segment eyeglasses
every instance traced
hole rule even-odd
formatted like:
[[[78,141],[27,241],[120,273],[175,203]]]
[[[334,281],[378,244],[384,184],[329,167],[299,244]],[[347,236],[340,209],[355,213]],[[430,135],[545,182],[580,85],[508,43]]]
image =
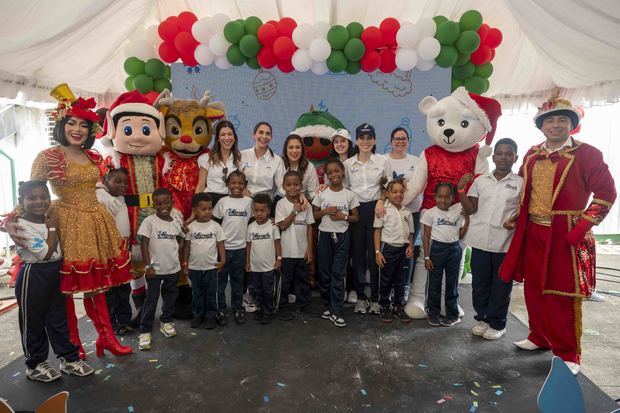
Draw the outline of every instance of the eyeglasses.
[[[407,141],[410,139],[407,137],[395,137],[391,139],[393,140],[391,141],[402,142]]]
[[[224,167],[222,170],[222,179],[225,184],[227,184],[228,171],[228,167]]]

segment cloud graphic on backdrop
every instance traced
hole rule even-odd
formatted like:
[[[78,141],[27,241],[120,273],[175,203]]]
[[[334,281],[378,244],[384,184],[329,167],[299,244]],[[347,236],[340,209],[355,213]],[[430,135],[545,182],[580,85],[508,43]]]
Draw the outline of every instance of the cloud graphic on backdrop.
[[[396,73],[397,72],[389,73],[385,73],[377,71],[368,74],[372,82],[380,86],[390,94],[396,97],[402,97],[412,93],[413,91],[413,86],[411,80],[411,71]]]

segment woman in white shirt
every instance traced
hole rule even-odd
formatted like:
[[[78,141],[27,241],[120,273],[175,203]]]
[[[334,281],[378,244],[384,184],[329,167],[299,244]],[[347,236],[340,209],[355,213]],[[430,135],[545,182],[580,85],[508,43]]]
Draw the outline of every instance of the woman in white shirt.
[[[257,124],[254,128],[253,137],[255,143],[254,147],[241,151],[241,170],[245,174],[247,181],[247,185],[243,195],[253,197],[255,194],[263,192],[268,194],[273,199],[276,194],[283,195],[282,184],[285,169],[284,164],[281,158],[273,152],[269,145],[272,139],[272,128],[269,123],[262,121]]]
[[[241,162],[241,154],[238,149],[238,138],[233,124],[229,121],[223,120],[218,123],[216,127],[215,134],[216,138],[209,153],[201,155],[198,159],[198,164],[200,168],[199,180],[196,188],[195,193],[206,192],[210,194],[214,208],[220,198],[228,195],[227,180],[228,175],[233,171],[239,169]]]
[[[302,191],[310,202],[314,198],[319,184],[318,175],[315,168],[306,158],[302,139],[299,135],[291,134],[285,140],[283,147],[282,159],[285,167],[285,171],[293,170],[299,172],[303,178],[302,183]]]

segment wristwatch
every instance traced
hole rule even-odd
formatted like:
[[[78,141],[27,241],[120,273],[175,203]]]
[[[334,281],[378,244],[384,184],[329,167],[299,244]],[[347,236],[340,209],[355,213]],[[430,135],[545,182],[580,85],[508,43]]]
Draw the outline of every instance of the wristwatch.
[[[282,260],[282,256],[278,256],[277,255],[276,260]]]
[[[381,252],[379,249],[376,249],[375,252],[375,254],[377,254]]]
[[[348,222],[349,215],[347,214],[345,214],[344,220]]]
[[[425,256],[424,259],[425,260],[430,260],[430,257],[429,256]]]
[[[54,227],[48,227],[47,230],[48,228],[48,232],[55,232],[56,230],[56,228]]]
[[[299,211],[295,210],[293,210],[292,212],[296,217],[299,213]]]

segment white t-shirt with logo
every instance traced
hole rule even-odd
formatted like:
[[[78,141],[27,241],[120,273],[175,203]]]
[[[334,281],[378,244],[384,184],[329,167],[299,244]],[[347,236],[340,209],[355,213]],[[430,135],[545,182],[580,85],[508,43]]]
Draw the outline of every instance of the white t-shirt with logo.
[[[217,243],[225,240],[223,229],[217,222],[212,220],[205,222],[194,221],[188,225],[189,231],[185,236],[186,241],[190,241],[189,269],[200,271],[204,271],[214,269],[218,261],[218,254]]]
[[[49,250],[46,241],[48,237],[48,229],[46,223],[35,223],[19,217],[16,223],[24,228],[20,233],[25,239],[24,244],[27,246],[24,248],[17,245],[17,252],[25,263],[30,263],[51,262],[60,260],[62,257],[61,253],[60,242],[57,243],[56,251],[53,253],[47,261],[43,260]]]
[[[213,210],[213,216],[222,220],[222,227],[224,232],[225,242],[225,248],[229,250],[237,250],[242,248],[246,248],[246,236],[249,219],[252,217],[252,199],[248,197],[233,198],[227,195],[219,201]]]
[[[333,191],[329,188],[317,194],[311,204],[318,207],[322,210],[332,206],[336,206],[338,210],[348,215],[350,214],[350,210],[359,206],[359,202],[355,194],[351,191],[345,188],[337,192]],[[347,221],[343,220],[334,221],[327,215],[321,216],[321,221],[319,225],[319,230],[325,232],[330,232],[343,233],[347,231],[349,224]]]
[[[181,223],[179,219],[175,217],[172,221],[165,221],[154,214],[145,218],[138,230],[138,235],[149,238],[149,251],[151,260],[151,264],[157,275],[164,275],[175,274],[181,270],[179,255],[179,245],[176,237],[186,238],[181,228]]]
[[[388,182],[398,179],[404,179],[407,183],[411,182],[415,169],[419,159],[415,156],[410,154],[406,154],[406,157],[402,159],[393,159],[390,155],[386,155],[388,168],[387,169],[387,174]],[[417,197],[412,200],[406,207],[415,213],[419,211],[423,200],[423,195],[421,192]]]
[[[273,224],[269,218],[265,223],[259,224],[255,221],[248,226],[247,233],[247,242],[251,242],[250,267],[252,272],[267,272],[273,270],[276,259],[275,240],[280,238],[279,228]]]
[[[441,210],[436,206],[428,210],[422,211],[420,222],[431,227],[431,240],[448,243],[459,241],[459,229],[464,226],[465,220],[461,213],[463,207],[459,204],[454,204],[446,211]]]
[[[307,248],[307,231],[312,231],[307,227],[315,222],[310,205],[304,211],[300,211],[295,217],[293,223],[285,230],[281,232],[282,257],[286,258],[303,258]],[[290,202],[287,198],[283,198],[276,204],[275,219],[276,224],[284,221],[290,215],[294,208],[294,204]]]

